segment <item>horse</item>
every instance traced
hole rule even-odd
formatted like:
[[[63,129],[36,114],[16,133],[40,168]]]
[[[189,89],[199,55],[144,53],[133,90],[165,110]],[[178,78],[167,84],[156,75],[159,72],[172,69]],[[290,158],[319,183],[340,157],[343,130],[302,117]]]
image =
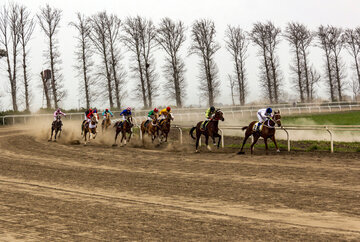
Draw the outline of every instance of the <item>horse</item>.
[[[193,139],[196,139],[196,148],[196,152],[199,152],[198,148],[201,135],[205,135],[205,142],[208,150],[212,150],[208,144],[208,140],[210,136],[213,140],[213,144],[216,145],[215,140],[216,137],[219,137],[217,148],[219,148],[221,139],[221,137],[218,133],[218,126],[219,120],[224,121],[223,112],[219,109],[217,109],[214,115],[208,123],[207,126],[206,130],[201,130],[202,121],[198,122],[196,126],[192,127],[189,133]],[[193,135],[194,130],[196,130],[196,138]]]
[[[111,118],[110,120],[111,115],[110,113],[106,113],[106,117],[107,118],[103,119],[101,126],[102,126],[102,132],[103,132],[105,128],[106,131],[108,127],[111,126]]]
[[[118,136],[121,131],[122,134],[121,141],[120,141],[122,146],[122,142],[124,138],[125,139],[124,144],[125,146],[128,141],[129,143],[132,135],[132,126],[133,128],[132,117],[130,116],[128,116],[125,121],[124,120],[120,126],[120,121],[116,122],[114,126],[115,128],[116,126],[116,130],[115,141],[114,146],[116,146],[116,141]],[[130,133],[127,141],[126,134],[126,133]]]
[[[150,137],[151,135],[152,142],[152,144],[159,133],[158,126],[157,114],[154,119],[150,122],[149,121],[147,125],[145,128],[145,124],[146,120],[141,123],[141,129],[143,138],[146,131]]]
[[[170,113],[168,113],[165,119],[161,121],[160,121],[159,125],[160,135],[160,142],[162,142],[165,135],[165,142],[167,142],[168,134],[170,131],[171,121],[174,119],[172,114]]]
[[[56,143],[57,135],[59,132],[58,138],[60,138],[62,129],[61,128],[62,126],[61,115],[57,115],[56,118],[56,120],[52,122],[51,132],[51,136],[49,140],[47,141],[52,141],[52,139],[54,131],[55,131],[54,140]]]
[[[251,145],[251,154],[253,154],[253,152],[254,146],[260,137],[263,137],[266,149],[266,153],[268,153],[268,148],[267,139],[270,138],[274,143],[276,147],[276,151],[280,153],[275,137],[275,129],[276,123],[280,128],[281,126],[281,117],[279,109],[277,112],[274,112],[274,116],[267,119],[263,124],[261,131],[257,131],[255,126],[254,128],[254,125],[259,122],[255,121],[252,122],[247,126],[242,127],[242,131],[246,129],[245,134],[245,136],[241,149],[237,154],[245,154],[245,152],[243,152],[243,148],[248,138],[252,135],[253,135],[254,139]]]
[[[92,116],[90,122],[85,122],[85,125],[83,127],[83,136],[85,140],[85,145],[87,142],[87,135],[89,132],[89,143],[92,135],[94,136],[91,138],[95,139],[97,134],[96,127],[97,129],[98,117],[96,114]]]

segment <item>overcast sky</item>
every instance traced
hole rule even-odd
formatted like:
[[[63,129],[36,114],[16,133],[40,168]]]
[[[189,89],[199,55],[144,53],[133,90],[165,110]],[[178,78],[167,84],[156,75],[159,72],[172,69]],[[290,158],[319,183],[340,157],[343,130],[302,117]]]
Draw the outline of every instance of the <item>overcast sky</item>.
[[[258,21],[271,21],[283,30],[289,21],[297,21],[306,25],[314,31],[321,24],[325,25],[329,24],[344,28],[353,28],[360,25],[360,2],[355,0],[303,0],[299,1],[277,0],[233,0],[225,1],[203,0],[199,1],[191,0],[172,1],[166,0],[104,0],[100,1],[90,0],[54,0],[50,1],[34,0],[16,1],[17,2],[26,5],[34,15],[39,12],[39,8],[44,6],[49,2],[52,7],[60,8],[63,12],[61,23],[61,28],[58,34],[62,62],[62,69],[65,87],[68,91],[68,95],[61,105],[65,108],[77,108],[79,99],[78,82],[73,68],[74,60],[74,47],[76,43],[74,37],[77,33],[74,28],[69,26],[69,22],[76,20],[75,12],[80,12],[86,15],[91,15],[103,10],[116,14],[122,19],[126,17],[139,15],[152,19],[157,26],[162,17],[169,17],[175,20],[182,20],[188,28],[187,33],[187,39],[181,52],[186,64],[187,97],[184,105],[195,104],[205,106],[207,102],[205,98],[198,95],[198,68],[199,56],[187,56],[190,40],[190,28],[195,19],[206,18],[214,20],[217,32],[217,39],[221,46],[216,55],[216,60],[219,70],[219,77],[221,81],[221,95],[215,100],[219,103],[230,104],[231,98],[227,75],[233,71],[231,58],[224,45],[224,33],[227,25],[238,25],[246,31],[251,30],[252,24]],[[42,54],[46,47],[45,36],[37,25],[29,45],[31,49],[29,58],[32,77],[32,87],[33,93],[32,110],[43,106],[41,89],[37,88],[40,82],[38,73],[45,67]],[[259,59],[256,55],[257,47],[250,44],[248,53],[249,57],[246,62],[249,92],[247,102],[258,100],[263,96],[261,89],[258,75]],[[278,50],[284,81],[283,89],[288,95],[293,96],[297,94],[291,83],[289,65],[291,60],[290,47],[283,39]],[[123,106],[141,106],[132,93],[136,82],[129,72],[129,53],[125,53],[123,63],[128,72],[128,79],[127,89],[130,96],[123,101]],[[9,88],[7,76],[3,67],[0,75],[0,92],[3,96],[0,108],[5,109],[11,109],[10,94],[6,93]],[[323,59],[321,49],[312,46],[310,60],[321,74],[323,74]],[[160,50],[155,53],[156,59],[156,70],[159,75],[158,84],[165,83],[161,67],[164,63],[163,58],[163,52]],[[343,56],[347,66],[347,81],[353,76],[350,67],[352,61],[346,50],[343,50]],[[317,90],[318,97],[327,98],[327,90],[323,80]],[[163,95],[155,100],[156,105],[174,104],[174,100],[169,103]],[[99,108],[108,106],[107,101],[97,104]],[[106,94],[106,87],[97,90]],[[0,6],[10,2],[0,0]],[[4,67],[6,62],[2,58],[0,65]],[[164,93],[161,89],[159,93]]]

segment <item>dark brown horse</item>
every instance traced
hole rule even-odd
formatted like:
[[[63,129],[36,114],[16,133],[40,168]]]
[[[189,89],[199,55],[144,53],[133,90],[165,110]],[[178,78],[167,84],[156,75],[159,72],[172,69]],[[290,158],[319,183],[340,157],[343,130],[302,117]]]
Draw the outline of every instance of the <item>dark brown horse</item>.
[[[276,147],[277,152],[280,152],[275,137],[275,129],[276,123],[280,128],[281,124],[281,118],[280,111],[276,112],[274,112],[274,116],[265,121],[261,130],[262,131],[256,131],[254,125],[259,122],[255,121],[251,122],[248,126],[243,127],[242,130],[246,129],[245,133],[245,137],[240,152],[239,150],[238,154],[245,154],[245,152],[243,152],[243,148],[248,138],[249,138],[252,134],[254,139],[251,145],[251,154],[253,154],[253,148],[256,143],[261,136],[262,138],[263,136],[266,149],[266,153],[268,152],[268,148],[267,139],[270,138],[274,143]]]
[[[133,128],[132,117],[130,116],[128,116],[125,121],[121,122],[119,121],[115,123],[114,127],[116,127],[116,131],[115,140],[114,146],[118,145],[116,144],[117,138],[120,132],[122,133],[121,141],[121,146],[124,139],[125,139],[124,144],[125,146],[128,141],[129,143],[132,135],[132,126]],[[126,137],[126,133],[130,133],[129,134],[128,140]]]
[[[55,131],[54,140],[56,142],[57,137],[60,138],[62,129],[62,124],[61,117],[62,116],[58,115],[56,116],[56,120],[52,122],[51,132],[51,136],[49,140],[47,141],[52,141],[52,139],[54,131]]]
[[[151,136],[152,141],[153,143],[156,137],[157,137],[159,133],[158,127],[158,123],[157,114],[154,119],[150,122],[146,122],[148,123],[145,128],[145,125],[146,121],[143,121],[141,124],[141,130],[143,139],[144,141],[144,135],[146,131],[150,137]]]
[[[224,121],[223,113],[220,109],[216,109],[214,116],[211,119],[207,125],[206,130],[201,130],[202,121],[198,122],[196,126],[192,128],[191,127],[190,133],[191,137],[196,140],[196,152],[198,152],[199,141],[202,134],[203,135],[205,136],[205,142],[208,149],[208,150],[212,150],[208,144],[208,140],[210,136],[213,140],[213,144],[216,145],[215,142],[215,137],[219,137],[218,143],[217,146],[219,148],[221,140],[221,136],[218,133],[219,130],[218,127],[219,120]],[[193,135],[193,131],[196,130],[196,138]]]
[[[98,117],[96,114],[92,116],[90,122],[85,122],[85,125],[83,125],[83,136],[85,140],[85,144],[87,144],[87,134],[89,134],[89,142],[90,140],[92,135],[94,136],[91,138],[95,139],[97,135],[97,131],[96,130],[98,121]]]
[[[162,143],[164,136],[165,138],[165,142],[167,142],[168,134],[170,132],[171,122],[173,119],[173,117],[171,113],[168,113],[165,119],[161,121],[160,120],[159,126],[160,136],[160,140]]]

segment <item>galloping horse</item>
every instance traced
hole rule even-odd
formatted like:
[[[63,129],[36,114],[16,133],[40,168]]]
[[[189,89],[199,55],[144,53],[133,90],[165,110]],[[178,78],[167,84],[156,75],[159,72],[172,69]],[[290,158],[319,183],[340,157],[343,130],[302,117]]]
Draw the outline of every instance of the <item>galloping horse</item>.
[[[159,124],[160,136],[160,142],[162,142],[165,135],[165,142],[167,142],[168,134],[170,131],[171,121],[174,119],[172,114],[170,113],[168,113],[165,119],[160,122]]]
[[[143,121],[141,124],[141,129],[143,138],[146,131],[150,137],[151,136],[152,141],[153,143],[159,132],[158,129],[157,114],[154,119],[150,122],[149,121],[146,127],[145,126],[145,122],[147,121]]]
[[[58,138],[60,138],[61,133],[62,129],[61,130],[62,124],[61,119],[61,115],[57,115],[56,118],[56,120],[52,122],[51,132],[51,136],[49,140],[47,141],[52,141],[52,139],[54,131],[55,131],[54,140],[56,143],[56,140],[58,132],[59,132]]]
[[[120,125],[120,121],[116,122],[114,126],[115,128],[116,126],[116,131],[114,147],[116,145],[116,141],[118,136],[121,131],[122,134],[121,141],[120,141],[122,146],[122,142],[124,138],[125,139],[124,144],[126,145],[127,142],[131,142],[130,141],[132,134],[132,126],[133,128],[132,117],[130,116],[128,116],[124,122]],[[130,133],[127,141],[126,134],[126,133]]]
[[[85,125],[83,127],[83,136],[85,140],[85,145],[87,142],[87,135],[89,132],[89,143],[92,135],[94,136],[91,138],[95,139],[97,134],[96,128],[97,128],[98,119],[97,115],[93,115],[90,121],[90,124],[89,122],[85,122]]]
[[[105,128],[106,131],[108,127],[111,126],[111,121],[110,117],[111,117],[110,113],[106,113],[106,117],[102,122],[101,127],[102,125],[102,132],[103,132]]]
[[[266,149],[266,153],[268,152],[268,148],[267,139],[270,138],[274,143],[276,147],[277,152],[280,152],[275,137],[275,129],[276,123],[280,128],[281,124],[281,117],[279,109],[277,112],[274,112],[274,116],[265,121],[261,130],[262,131],[256,131],[254,125],[258,122],[256,121],[251,122],[248,126],[243,127],[242,130],[246,129],[245,136],[241,149],[238,153],[239,154],[245,154],[245,152],[243,152],[243,148],[248,138],[252,135],[253,135],[254,139],[251,145],[251,154],[253,154],[253,148],[256,143],[261,136],[262,138],[263,136]]]
[[[216,109],[214,117],[208,122],[206,130],[201,130],[202,121],[198,122],[196,126],[192,128],[191,127],[190,133],[191,137],[196,140],[196,152],[198,152],[199,140],[202,134],[203,135],[205,136],[205,142],[207,146],[208,150],[212,150],[208,144],[208,140],[211,136],[213,140],[213,144],[216,145],[215,142],[215,137],[219,137],[218,143],[217,146],[219,149],[221,138],[221,137],[218,133],[218,126],[219,120],[224,121],[223,113],[220,109]],[[196,130],[196,138],[193,135],[193,131]]]

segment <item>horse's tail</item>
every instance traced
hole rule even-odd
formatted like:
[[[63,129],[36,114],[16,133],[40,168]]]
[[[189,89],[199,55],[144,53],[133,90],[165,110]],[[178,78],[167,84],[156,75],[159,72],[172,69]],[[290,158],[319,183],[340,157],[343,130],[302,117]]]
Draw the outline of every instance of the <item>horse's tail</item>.
[[[192,127],[190,130],[189,134],[190,134],[193,139],[197,139],[193,136],[193,131],[196,130],[196,127]]]
[[[246,126],[242,127],[242,130],[244,130],[248,128],[250,126]]]

